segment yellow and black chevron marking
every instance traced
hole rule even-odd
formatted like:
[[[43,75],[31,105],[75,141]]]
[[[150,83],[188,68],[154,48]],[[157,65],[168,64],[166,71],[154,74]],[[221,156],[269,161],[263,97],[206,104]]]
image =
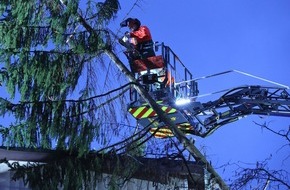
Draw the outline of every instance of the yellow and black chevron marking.
[[[172,131],[166,126],[160,128],[156,127],[152,127],[150,130],[150,133],[154,135],[157,138],[164,138],[173,137],[174,135]],[[190,132],[194,130],[192,126],[188,123],[181,123],[183,124],[178,124],[177,127],[186,134],[190,134],[192,133]]]
[[[156,138],[160,138],[173,137],[174,135],[170,129],[166,126],[165,126],[163,122],[159,122],[157,119],[157,115],[155,111],[147,104],[145,104],[135,107],[130,107],[128,111],[131,113],[134,118],[136,118],[139,123],[140,124],[144,127],[148,127],[149,126],[151,127],[150,132],[152,135],[153,133]],[[194,129],[193,128],[186,118],[177,110],[164,104],[161,104],[164,102],[161,101],[157,102],[161,107],[163,111],[167,113],[168,116],[175,125],[182,131],[186,134],[190,134],[193,133]]]
[[[137,119],[140,119],[153,117],[157,115],[155,111],[150,107],[146,106],[141,106],[139,107],[129,108],[129,111],[132,115],[134,117]],[[162,110],[169,114],[175,113],[176,111],[176,109],[166,106],[161,106]]]

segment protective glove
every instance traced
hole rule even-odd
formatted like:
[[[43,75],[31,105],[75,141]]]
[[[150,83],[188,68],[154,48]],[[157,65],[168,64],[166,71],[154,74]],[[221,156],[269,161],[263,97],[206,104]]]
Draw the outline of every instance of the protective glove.
[[[124,35],[125,36],[129,38],[130,38],[130,32],[126,31]]]

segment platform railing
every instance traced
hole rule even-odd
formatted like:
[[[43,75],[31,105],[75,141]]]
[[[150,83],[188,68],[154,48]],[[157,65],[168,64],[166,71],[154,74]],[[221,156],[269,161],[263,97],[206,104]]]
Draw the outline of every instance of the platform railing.
[[[199,95],[198,94],[198,89],[197,82],[192,80],[193,76],[192,74],[185,66],[179,58],[173,51],[170,47],[167,46],[162,43],[158,44],[155,44],[155,48],[156,56],[161,55],[164,62],[164,68],[161,69],[165,72],[163,74],[159,74],[158,79],[162,78],[162,82],[157,82],[152,84],[148,84],[144,85],[151,94],[155,100],[167,99],[173,99],[173,101],[179,98],[187,98]],[[141,97],[137,95],[133,88],[130,93],[130,97],[131,101],[140,101]],[[148,70],[147,74],[150,74],[160,70],[156,69]],[[159,88],[156,88],[156,84],[160,84]],[[139,76],[134,75],[137,77]]]

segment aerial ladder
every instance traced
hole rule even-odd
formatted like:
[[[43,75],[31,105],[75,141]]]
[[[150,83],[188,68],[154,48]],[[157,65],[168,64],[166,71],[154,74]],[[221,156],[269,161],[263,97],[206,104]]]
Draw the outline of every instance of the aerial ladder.
[[[290,117],[290,98],[289,87],[284,85],[266,86],[252,85],[235,87],[224,92],[224,94],[215,100],[211,101],[203,102],[198,101],[199,93],[197,81],[201,78],[194,79],[192,74],[185,66],[174,52],[167,46],[163,44],[155,44],[156,56],[151,57],[144,59],[134,60],[131,64],[131,68],[132,72],[139,82],[160,106],[173,123],[184,133],[204,137],[208,136],[221,126],[231,123],[251,114],[275,116]],[[128,112],[137,120],[139,125],[150,128],[150,132],[157,138],[164,138],[174,136],[171,130],[160,120],[155,112],[133,88],[130,91],[130,103],[128,106]],[[231,72],[243,72],[232,70],[212,75],[214,76],[224,74]]]

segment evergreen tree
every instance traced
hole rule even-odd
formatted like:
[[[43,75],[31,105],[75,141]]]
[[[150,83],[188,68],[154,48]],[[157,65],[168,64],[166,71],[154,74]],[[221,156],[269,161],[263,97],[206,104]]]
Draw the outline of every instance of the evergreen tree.
[[[14,121],[10,126],[1,126],[4,145],[16,147],[37,148],[43,148],[48,149],[53,148],[53,142],[57,142],[55,149],[77,150],[81,155],[88,151],[93,141],[101,142],[100,127],[101,119],[115,118],[113,114],[105,114],[113,108],[97,107],[101,98],[91,98],[101,91],[96,84],[98,83],[97,72],[102,71],[102,51],[106,48],[112,48],[107,39],[109,34],[105,27],[115,17],[120,7],[118,0],[107,0],[103,2],[95,3],[91,1],[86,1],[86,7],[81,9],[80,0],[37,1],[1,1],[0,6],[1,15],[0,32],[0,54],[2,67],[1,72],[1,84],[6,87],[12,99],[0,99],[1,116],[13,115]],[[91,31],[87,30],[86,25],[90,27]]]
[[[90,168],[95,171],[100,167],[99,157],[89,161],[86,156],[92,152],[92,144],[105,153],[110,139],[121,134],[122,128],[117,120],[125,120],[125,114],[118,114],[121,110],[126,111],[122,106],[124,86],[105,93],[103,92],[113,87],[112,82],[116,77],[111,81],[102,74],[109,71],[111,75],[119,75],[117,71],[108,70],[104,64],[110,62],[101,55],[105,49],[113,49],[114,45],[111,41],[112,37],[107,25],[115,18],[120,8],[119,0],[105,0],[101,2],[70,0],[58,0],[50,1],[34,0],[30,1],[20,0],[0,1],[0,82],[9,94],[10,98],[0,97],[0,116],[12,119],[8,126],[0,125],[0,130],[2,141],[2,146],[46,150],[53,149],[66,152],[72,157],[68,161],[62,160],[40,167],[46,167],[39,170],[40,166],[30,167],[23,170],[16,166],[10,166],[18,170],[16,178],[24,177],[31,187],[48,189],[61,186],[70,190],[72,186],[79,190],[92,180],[84,171]],[[124,148],[133,138],[129,138],[119,145]],[[47,180],[42,181],[40,175],[45,176]],[[115,107],[117,100],[120,107]],[[72,171],[76,166],[80,169]],[[80,177],[74,182],[76,175]],[[105,81],[107,86],[101,86]],[[88,163],[82,167],[83,162]],[[115,91],[115,96],[111,95]]]

